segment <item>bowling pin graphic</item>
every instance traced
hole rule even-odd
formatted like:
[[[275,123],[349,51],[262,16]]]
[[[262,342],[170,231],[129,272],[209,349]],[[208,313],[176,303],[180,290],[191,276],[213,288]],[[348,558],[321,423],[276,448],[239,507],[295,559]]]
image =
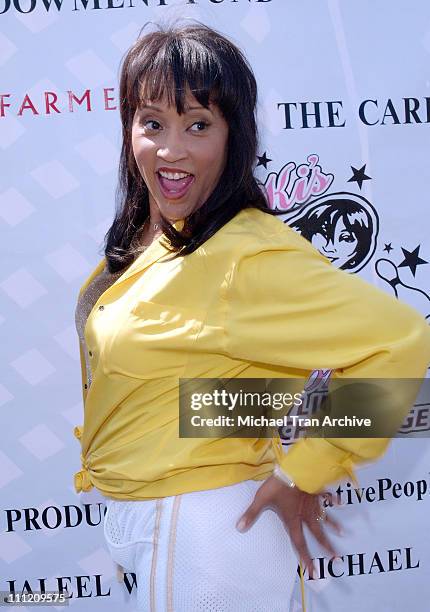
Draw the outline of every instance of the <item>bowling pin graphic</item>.
[[[430,296],[422,290],[403,283],[400,278],[397,266],[390,260],[382,258],[375,261],[375,270],[378,276],[390,285],[395,297],[411,305],[424,314],[425,318],[430,322]]]

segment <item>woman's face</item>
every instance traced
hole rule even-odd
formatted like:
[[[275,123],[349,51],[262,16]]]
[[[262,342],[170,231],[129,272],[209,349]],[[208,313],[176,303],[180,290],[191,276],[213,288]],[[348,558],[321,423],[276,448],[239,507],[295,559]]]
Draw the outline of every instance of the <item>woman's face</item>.
[[[335,228],[333,240],[328,240],[326,236],[321,233],[317,233],[312,236],[311,243],[339,269],[348,262],[351,257],[355,254],[358,243],[356,235],[346,228],[341,217],[337,222]]]
[[[227,155],[228,126],[217,105],[210,105],[210,110],[201,106],[190,92],[187,93],[185,113],[180,117],[175,108],[167,105],[165,100],[156,103],[146,100],[144,107],[136,110],[132,127],[132,146],[135,159],[140,172],[148,188],[151,219],[156,220],[159,216],[159,212],[172,221],[185,218],[205,202],[214,189],[224,169]]]

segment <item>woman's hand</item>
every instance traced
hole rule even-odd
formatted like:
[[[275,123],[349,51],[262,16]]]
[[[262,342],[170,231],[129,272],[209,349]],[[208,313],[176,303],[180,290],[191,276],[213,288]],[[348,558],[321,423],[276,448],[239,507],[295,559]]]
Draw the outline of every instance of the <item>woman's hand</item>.
[[[309,575],[313,578],[313,564],[304,535],[303,526],[306,525],[317,540],[328,552],[332,557],[337,555],[323,528],[323,524],[329,524],[339,535],[343,532],[339,523],[327,515],[320,505],[320,498],[327,492],[322,492],[318,494],[310,494],[300,490],[297,486],[291,487],[274,476],[270,476],[257,491],[253,501],[241,517],[236,525],[237,529],[242,532],[247,531],[253,524],[263,510],[267,508],[273,509],[280,517],[288,532],[299,557],[308,569]]]

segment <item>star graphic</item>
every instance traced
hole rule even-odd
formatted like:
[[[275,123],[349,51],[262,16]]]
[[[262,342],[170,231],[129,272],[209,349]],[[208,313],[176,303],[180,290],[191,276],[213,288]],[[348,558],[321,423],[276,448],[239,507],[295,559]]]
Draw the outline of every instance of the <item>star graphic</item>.
[[[263,152],[265,153],[261,156],[257,156],[258,160],[257,167],[260,166],[260,165],[265,167],[266,170],[267,168],[267,163],[271,162],[273,160],[269,158],[268,158],[266,154],[266,152]]]
[[[409,268],[415,278],[415,275],[417,266],[430,263],[425,260],[419,257],[419,253],[420,245],[411,252],[401,246],[404,255],[404,259],[399,265],[399,267],[409,267]]]
[[[391,245],[391,243],[387,243],[389,244],[385,244],[385,248],[383,250],[387,252],[388,253],[390,253],[391,249],[392,251],[393,249]]]
[[[358,185],[361,191],[362,186],[362,183],[366,180],[371,180],[371,177],[367,176],[365,173],[366,164],[359,169],[359,170],[351,166],[351,170],[353,171],[353,176],[346,182],[357,182]]]

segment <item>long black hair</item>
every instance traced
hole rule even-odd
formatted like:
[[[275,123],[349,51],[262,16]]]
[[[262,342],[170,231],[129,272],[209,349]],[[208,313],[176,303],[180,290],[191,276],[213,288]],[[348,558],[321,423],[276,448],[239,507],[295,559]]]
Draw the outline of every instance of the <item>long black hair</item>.
[[[229,127],[227,159],[223,173],[213,191],[204,203],[187,217],[181,231],[176,230],[165,217],[161,216],[161,228],[168,241],[166,248],[176,257],[192,253],[242,209],[253,207],[274,215],[281,213],[270,208],[264,186],[253,174],[258,144],[258,133],[255,115],[257,99],[257,85],[252,69],[240,49],[219,32],[199,22],[175,27],[171,26],[140,36],[124,56],[121,67],[119,91],[123,139],[119,167],[115,218],[105,237],[105,254],[110,272],[120,271],[134,260],[133,238],[149,217],[149,200],[147,187],[139,171],[133,154],[131,136],[133,118],[136,110],[144,99],[155,102],[167,95],[167,104],[176,106],[177,114],[183,114],[187,87],[202,106],[209,108],[209,102],[217,104]]]

